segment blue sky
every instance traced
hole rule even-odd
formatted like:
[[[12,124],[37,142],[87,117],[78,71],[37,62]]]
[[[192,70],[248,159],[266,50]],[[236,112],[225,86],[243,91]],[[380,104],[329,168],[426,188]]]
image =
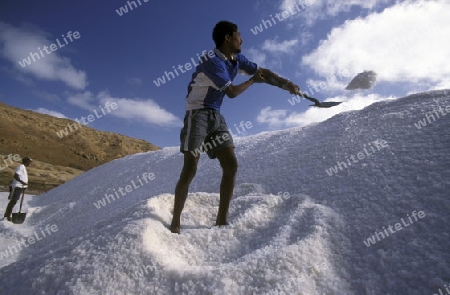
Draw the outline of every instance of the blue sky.
[[[450,63],[446,62],[448,55],[450,28],[450,4],[443,0],[423,1],[354,0],[336,2],[332,0],[230,1],[110,1],[43,1],[3,0],[0,6],[0,101],[10,105],[72,119],[79,119],[95,113],[104,115],[95,117],[87,126],[143,139],[162,147],[178,145],[187,89],[193,70],[187,71],[158,86],[153,82],[180,65],[192,64],[203,51],[214,49],[210,34],[216,22],[228,19],[237,24],[244,40],[242,53],[252,60],[297,83],[305,91],[321,100],[345,101],[341,106],[330,109],[309,108],[309,101],[293,102],[291,94],[267,85],[257,84],[235,99],[225,98],[222,111],[232,132],[237,135],[236,127],[241,121],[251,122],[251,126],[239,135],[249,135],[271,130],[305,125],[321,121],[340,112],[362,108],[376,101],[393,98],[421,91],[450,88]],[[343,90],[353,77],[364,70],[373,70],[378,74],[376,86],[368,90]],[[117,108],[113,110],[105,105],[117,102]],[[243,82],[247,77],[239,76],[234,83]],[[255,35],[257,25],[261,30]],[[22,62],[28,58],[29,64]]]

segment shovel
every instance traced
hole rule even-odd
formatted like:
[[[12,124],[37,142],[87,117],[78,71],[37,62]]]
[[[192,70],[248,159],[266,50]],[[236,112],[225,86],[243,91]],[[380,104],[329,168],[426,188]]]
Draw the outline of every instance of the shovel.
[[[309,100],[315,103],[314,105],[309,105],[312,106],[322,108],[328,108],[336,106],[342,103],[343,102],[321,102],[315,98],[311,97],[306,94],[299,91],[298,92],[294,94],[297,95]],[[279,84],[281,83],[277,80],[271,77],[265,77],[265,83],[281,88],[288,91],[290,90],[286,88],[284,84]]]
[[[24,189],[22,194],[19,211],[18,213],[12,213],[12,223],[18,224],[22,224],[25,220],[26,216],[26,213],[21,213],[22,206],[25,192],[25,189]]]
[[[299,93],[297,94],[315,103],[314,105],[311,105],[309,106],[313,106],[321,108],[329,108],[335,106],[336,106],[342,103],[343,102],[321,102],[319,101],[315,98],[309,96],[303,93]]]

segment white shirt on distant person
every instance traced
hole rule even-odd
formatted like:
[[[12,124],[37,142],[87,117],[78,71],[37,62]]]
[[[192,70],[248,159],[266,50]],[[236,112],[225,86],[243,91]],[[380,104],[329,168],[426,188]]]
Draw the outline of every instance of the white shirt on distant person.
[[[16,169],[15,172],[19,177],[20,180],[26,183],[28,183],[28,177],[27,170],[24,164],[20,164]],[[12,187],[25,188],[29,187],[28,186],[21,183],[14,178],[14,179],[11,184]]]

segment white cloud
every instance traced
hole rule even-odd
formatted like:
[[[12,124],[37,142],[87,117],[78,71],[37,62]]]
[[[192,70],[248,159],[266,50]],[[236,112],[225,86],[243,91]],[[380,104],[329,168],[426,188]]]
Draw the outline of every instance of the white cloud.
[[[280,54],[287,54],[292,53],[295,47],[298,43],[298,40],[295,39],[291,40],[286,40],[279,43],[276,39],[271,40],[265,40],[260,50],[253,47],[248,49],[246,53],[247,58],[255,63],[259,66],[269,68],[273,70],[282,70],[282,62]],[[271,56],[268,59],[268,53]]]
[[[345,87],[351,77],[346,71],[345,73],[341,73],[334,75],[323,77],[323,79],[314,79],[312,78],[306,79],[306,86],[301,88],[302,92],[307,94],[311,96],[315,96],[319,93],[332,93],[335,91],[342,91]]]
[[[32,93],[37,96],[43,98],[48,101],[55,102],[59,102],[60,100],[59,96],[55,94],[49,93],[45,91],[33,90],[33,92]]]
[[[33,111],[43,114],[45,114],[58,118],[68,118],[65,115],[59,112],[46,109],[47,108],[39,108]]]
[[[287,40],[280,42],[275,41],[277,40],[265,40],[265,41],[262,46],[262,49],[272,53],[292,53],[294,49],[298,42],[298,40],[294,39],[292,40]]]
[[[97,101],[97,100],[90,91],[85,91],[84,93],[72,94],[70,94],[67,100],[70,104],[77,106],[83,109],[85,109],[91,111],[97,107],[98,106],[93,103]]]
[[[375,102],[391,99],[395,97],[383,97],[376,94],[372,94],[365,96],[357,94],[349,97],[345,96],[338,96],[325,101],[341,101],[345,102],[338,106],[330,108],[318,108],[312,107],[301,113],[284,109],[273,110],[271,107],[266,107],[262,109],[257,117],[257,121],[260,123],[268,124],[270,128],[276,129],[277,128],[283,128],[297,126],[305,126],[324,121],[339,113],[347,111],[360,110]],[[301,103],[309,103],[308,101],[302,100]]]
[[[245,55],[250,61],[254,62],[260,67],[268,68],[272,70],[281,70],[282,66],[282,62],[280,57],[274,56],[270,58],[268,58],[266,53],[259,49],[252,48],[248,49]]]
[[[253,62],[255,62],[258,66],[265,67],[266,67],[266,61],[267,57],[265,53],[264,53],[260,50],[256,49],[252,47],[253,48],[249,48],[246,53],[246,57]]]
[[[53,52],[49,50],[49,54],[44,51],[44,46],[49,46],[56,43],[56,38],[51,41],[49,34],[33,26],[28,26],[16,27],[6,23],[0,22],[0,43],[3,47],[0,53],[4,58],[11,62],[15,71],[20,73],[27,74],[39,79],[55,81],[60,81],[72,88],[77,89],[83,89],[88,85],[86,73],[84,71],[76,69],[71,63],[70,59],[61,55],[61,48]],[[35,53],[39,58],[35,57],[36,61],[31,60],[29,65],[24,64],[23,60],[30,57],[30,53]],[[43,56],[39,54],[39,48],[43,51]],[[75,46],[69,43],[64,46]],[[22,67],[19,63],[19,61],[26,66]]]
[[[111,97],[107,92],[101,92],[98,96],[102,104],[108,102],[116,102],[118,105],[118,109],[111,113],[116,117],[148,123],[160,126],[173,127],[178,126],[182,126],[181,120],[173,114],[165,110],[161,107],[152,99],[146,99],[144,100],[140,99],[118,98]]]
[[[9,76],[25,85],[30,87],[35,86],[36,82],[35,84],[34,80],[28,77],[24,74],[19,72],[18,71],[6,66],[1,66],[0,69],[0,71],[4,73]],[[0,52],[0,57],[1,55],[1,50]]]
[[[135,77],[131,77],[127,79],[127,83],[132,86],[141,86],[143,83],[142,79]]]
[[[305,46],[309,44],[314,38],[314,34],[306,30],[302,30],[299,37],[300,38],[300,42],[301,46]]]
[[[349,11],[354,6],[358,6],[361,8],[369,10],[374,8],[380,4],[389,3],[389,0],[347,0],[343,1],[329,0],[283,0],[280,9],[284,11],[301,11],[294,16],[302,18],[302,23],[308,26],[312,26],[319,20],[325,19],[336,16],[340,13]]]
[[[173,114],[167,111],[160,106],[152,99],[126,98],[113,97],[106,91],[102,91],[96,96],[87,90],[86,92],[77,94],[69,95],[68,102],[79,107],[90,111],[99,110],[100,106],[104,106],[107,102],[111,103],[115,102],[118,106],[118,108],[110,112],[111,115],[123,119],[147,123],[158,126],[165,127],[178,127],[182,126],[181,120]]]
[[[444,62],[448,57],[450,29],[450,4],[445,1],[421,1],[415,3],[405,2],[386,9],[382,12],[373,14],[363,19],[358,19],[346,22],[343,26],[333,29],[326,40],[321,42],[318,48],[303,58],[303,64],[309,66],[317,72],[320,76],[325,77],[346,71],[352,75],[366,69],[375,70],[378,74],[378,81],[401,82],[413,82],[428,81],[428,87],[441,84],[450,78],[450,63]]]
[[[285,122],[287,114],[287,110],[274,110],[269,106],[270,107],[266,107],[261,110],[257,117],[257,122],[262,123],[268,124],[269,126],[273,128],[282,127],[286,125]]]
[[[448,77],[443,79],[437,84],[432,86],[427,90],[435,90],[446,89],[450,89],[450,77]]]

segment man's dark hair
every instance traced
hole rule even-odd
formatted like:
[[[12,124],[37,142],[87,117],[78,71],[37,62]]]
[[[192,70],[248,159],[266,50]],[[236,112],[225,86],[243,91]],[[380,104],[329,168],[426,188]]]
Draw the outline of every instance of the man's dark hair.
[[[23,163],[27,163],[25,162],[31,163],[32,161],[32,159],[27,156],[25,156],[22,160]]]
[[[223,44],[225,36],[228,35],[232,36],[234,32],[238,32],[238,26],[235,24],[228,21],[219,21],[215,26],[213,30],[212,37],[214,41],[217,48],[221,46]]]

